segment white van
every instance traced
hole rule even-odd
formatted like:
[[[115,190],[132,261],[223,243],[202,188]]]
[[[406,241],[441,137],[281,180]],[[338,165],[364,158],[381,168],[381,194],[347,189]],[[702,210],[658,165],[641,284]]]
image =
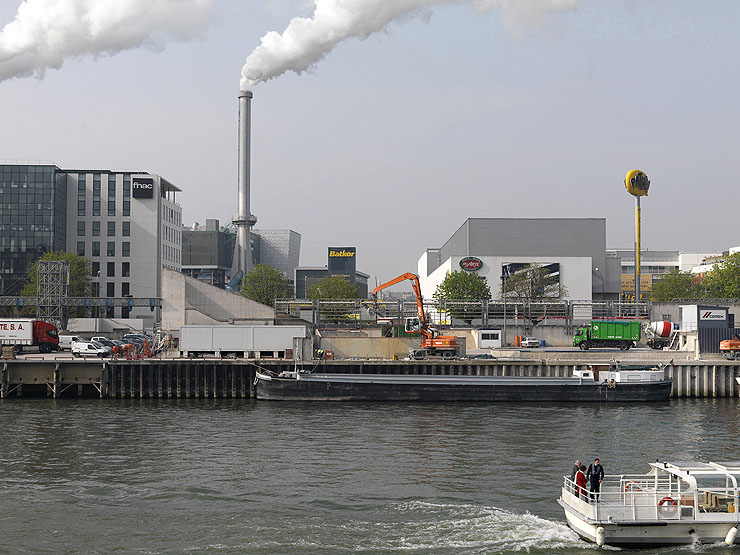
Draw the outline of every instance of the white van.
[[[73,335],[59,335],[59,351],[66,350],[71,350],[72,344],[74,342],[79,342],[85,340],[79,336]]]

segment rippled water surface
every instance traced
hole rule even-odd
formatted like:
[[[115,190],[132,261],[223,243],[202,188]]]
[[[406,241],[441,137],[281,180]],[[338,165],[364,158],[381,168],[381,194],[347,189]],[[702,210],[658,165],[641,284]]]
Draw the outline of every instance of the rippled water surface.
[[[671,402],[657,405],[369,404],[273,403],[235,400],[121,401],[8,400],[0,404],[0,552],[99,552],[346,553],[594,553],[597,548],[580,540],[566,526],[557,500],[562,474],[569,473],[573,460],[600,457],[607,473],[646,472],[650,460],[740,460],[740,404],[734,399]],[[721,546],[689,546],[641,553],[738,553]]]

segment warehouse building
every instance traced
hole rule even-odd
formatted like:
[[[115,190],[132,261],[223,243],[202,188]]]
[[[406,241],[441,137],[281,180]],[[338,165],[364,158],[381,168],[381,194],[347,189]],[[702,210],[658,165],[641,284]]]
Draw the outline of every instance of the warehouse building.
[[[494,298],[500,297],[502,278],[529,264],[538,264],[546,267],[553,278],[567,290],[567,298],[580,300],[591,299],[618,300],[621,289],[621,274],[620,259],[606,254],[606,219],[600,218],[468,218],[441,247],[427,249],[418,261],[418,268],[423,296],[431,298],[448,273],[459,270],[473,271],[486,278]]]

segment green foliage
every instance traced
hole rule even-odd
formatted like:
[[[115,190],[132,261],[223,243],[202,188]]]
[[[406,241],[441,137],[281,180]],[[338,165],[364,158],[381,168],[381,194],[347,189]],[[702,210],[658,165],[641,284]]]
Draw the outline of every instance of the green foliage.
[[[654,283],[650,295],[651,301],[666,302],[681,299],[691,299],[699,297],[703,294],[696,275],[689,272],[682,272],[676,268],[665,274]]]
[[[538,264],[534,263],[526,266],[507,278],[501,286],[501,297],[511,298],[518,301],[536,301],[557,299],[568,296],[567,289],[548,273],[547,269]]]
[[[45,253],[28,267],[27,280],[20,294],[22,296],[36,297],[37,293],[37,261],[65,261],[69,263],[69,286],[66,294],[71,297],[90,297],[93,292],[91,270],[91,261],[75,253],[61,251]],[[68,317],[84,317],[86,313],[83,307],[68,308]],[[34,309],[25,309],[29,311]]]
[[[438,300],[491,300],[491,292],[486,279],[481,276],[463,271],[455,271],[446,275],[443,282],[439,284],[433,296]]]
[[[290,280],[286,278],[282,272],[271,266],[264,264],[257,264],[253,269],[242,281],[240,293],[243,296],[265,305],[274,306],[275,300],[279,298],[293,298],[292,288]]]
[[[439,284],[433,296],[438,301],[471,301],[492,300],[491,292],[486,279],[479,275],[463,271],[455,271],[446,275],[443,282]],[[470,324],[474,318],[480,317],[481,312],[478,306],[472,307],[461,306],[451,302],[446,308],[452,318],[460,319]]]
[[[69,263],[69,280],[68,296],[75,297],[89,297],[92,293],[92,287],[91,264],[89,260],[74,253],[60,251],[44,253],[38,260],[47,261],[65,261]],[[33,262],[29,267],[27,275],[27,280],[21,292],[22,296],[37,296],[37,262]]]
[[[356,299],[360,297],[359,291],[352,283],[339,276],[330,276],[322,279],[315,284],[309,287],[308,296],[312,299]]]
[[[700,288],[706,291],[706,295],[711,298],[740,298],[740,253],[734,253],[728,257],[722,262],[714,266],[714,268],[704,276],[700,283]]]

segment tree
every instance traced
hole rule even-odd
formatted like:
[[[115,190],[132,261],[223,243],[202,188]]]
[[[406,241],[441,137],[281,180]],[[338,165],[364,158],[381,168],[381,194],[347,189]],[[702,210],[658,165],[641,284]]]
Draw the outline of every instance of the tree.
[[[683,272],[675,268],[665,274],[658,280],[653,285],[650,295],[651,300],[661,302],[672,301],[678,299],[688,299],[697,298],[702,296],[702,292],[696,275],[689,272]]]
[[[726,299],[735,298],[740,298],[740,251],[729,256],[722,262],[714,266],[703,278],[700,283],[701,289],[707,290],[707,296],[711,298],[722,298]]]
[[[75,253],[60,251],[45,253],[36,261],[30,265],[27,274],[27,280],[21,292],[21,296],[36,296],[37,292],[37,273],[38,261],[65,261],[69,263],[69,286],[67,295],[73,297],[89,297],[92,293],[92,287],[91,264],[89,260]]]
[[[340,301],[344,300],[346,302],[327,302],[319,303],[319,311],[327,321],[338,323],[356,319],[358,315],[356,311],[356,301],[360,296],[358,289],[350,282],[341,276],[336,275],[328,277],[322,279],[315,284],[309,287],[308,294],[311,299],[319,301]]]
[[[484,277],[464,271],[455,271],[446,275],[444,281],[439,284],[433,296],[436,301],[471,301],[492,300],[491,292],[487,281]],[[481,309],[467,306],[450,303],[447,310],[451,316],[466,321],[469,325],[473,319],[481,315]]]
[[[352,283],[340,276],[335,275],[328,277],[322,279],[315,284],[309,287],[308,294],[310,298],[315,300],[324,299],[356,299],[360,297],[359,291]]]
[[[69,285],[66,296],[75,297],[90,297],[93,292],[91,270],[91,262],[84,257],[80,256],[76,253],[60,251],[52,251],[44,254],[31,264],[28,269],[26,282],[20,294],[24,296],[36,297],[37,293],[37,273],[38,261],[66,261],[69,265]],[[69,308],[69,317],[84,317],[85,309],[81,307]]]
[[[240,294],[245,297],[265,305],[274,306],[275,300],[281,298],[292,297],[292,284],[281,271],[267,264],[257,264],[253,269],[243,280],[241,285]]]

